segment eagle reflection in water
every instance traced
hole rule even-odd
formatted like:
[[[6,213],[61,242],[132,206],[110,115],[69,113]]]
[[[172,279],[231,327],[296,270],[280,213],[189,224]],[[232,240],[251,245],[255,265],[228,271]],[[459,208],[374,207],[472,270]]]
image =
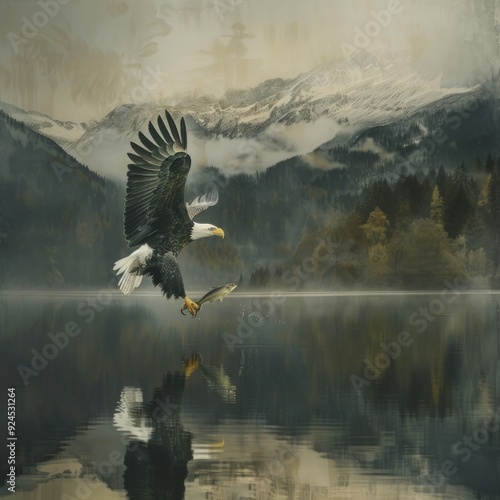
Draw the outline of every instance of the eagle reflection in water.
[[[167,372],[163,379],[161,387],[155,390],[152,401],[142,403],[142,396],[138,397],[139,391],[129,390],[126,394],[122,393],[121,409],[115,416],[115,423],[119,427],[125,427],[121,423],[127,418],[129,428],[131,418],[135,437],[128,443],[125,456],[124,486],[130,499],[135,500],[157,499],[176,500],[184,498],[185,487],[184,483],[188,473],[187,463],[193,458],[192,445],[192,434],[184,429],[180,420],[181,404],[186,381],[200,365],[201,357],[194,353],[189,359],[183,360],[184,368],[182,372]]]

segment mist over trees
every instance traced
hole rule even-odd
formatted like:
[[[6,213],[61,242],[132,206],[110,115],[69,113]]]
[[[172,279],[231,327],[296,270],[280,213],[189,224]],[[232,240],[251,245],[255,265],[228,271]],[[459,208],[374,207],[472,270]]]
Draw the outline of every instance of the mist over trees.
[[[206,169],[195,184],[188,183],[186,198],[190,200],[216,185],[220,193],[220,202],[197,218],[200,222],[211,222],[223,228],[226,234],[225,240],[206,239],[189,246],[181,253],[180,261],[186,281],[191,286],[206,285],[207,275],[214,285],[232,281],[244,287],[287,287],[283,277],[322,249],[323,242],[328,242],[328,259],[315,260],[298,287],[324,287],[330,289],[361,288],[436,288],[447,278],[456,280],[464,286],[478,288],[498,287],[499,281],[500,209],[500,158],[485,152],[474,160],[439,164],[440,155],[417,165],[410,172],[394,156],[381,160],[380,154],[346,147],[333,146],[312,153],[342,164],[343,168],[318,169],[310,166],[311,156],[292,158],[255,175],[235,175],[227,178],[215,168]],[[100,177],[68,155],[55,143],[5,115],[0,113],[2,201],[1,239],[2,281],[8,286],[52,287],[100,285],[111,280],[113,262],[129,252],[122,231],[124,188]],[[386,137],[385,132],[377,128],[371,134]]]
[[[233,204],[244,207],[257,198],[256,210],[246,212],[248,219],[245,224],[238,225],[240,211],[218,213],[218,217],[238,241],[251,242],[253,236],[248,227],[259,228],[254,242],[259,248],[259,258],[269,258],[244,276],[243,282],[255,286],[283,285],[283,274],[314,255],[321,241],[330,241],[330,259],[315,262],[313,274],[301,286],[324,286],[329,288],[374,287],[435,288],[446,279],[456,279],[465,286],[485,288],[498,286],[498,270],[500,190],[500,161],[488,155],[484,162],[478,158],[473,168],[461,163],[450,173],[442,167],[399,177],[393,181],[384,178],[369,183],[357,193],[349,190],[343,177],[350,174],[343,169],[322,172],[276,167],[259,176],[238,179],[239,189],[232,189],[232,180],[223,194],[239,199]],[[276,190],[265,195],[267,185],[276,185]]]
[[[2,190],[3,230],[4,236],[0,249],[3,265],[3,284],[26,287],[99,285],[110,278],[110,265],[124,244],[122,233],[122,219],[123,189],[104,179],[77,162],[52,141],[34,132],[24,125],[0,112],[0,171]]]

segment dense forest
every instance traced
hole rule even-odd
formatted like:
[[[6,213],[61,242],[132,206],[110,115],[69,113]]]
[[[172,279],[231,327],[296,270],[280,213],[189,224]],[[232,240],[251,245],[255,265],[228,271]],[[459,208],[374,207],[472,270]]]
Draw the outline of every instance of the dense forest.
[[[447,278],[456,279],[464,285],[482,288],[498,285],[499,225],[498,212],[500,208],[500,163],[489,156],[484,165],[479,160],[471,173],[462,162],[452,173],[446,173],[444,168],[402,177],[392,183],[382,180],[371,183],[362,190],[356,208],[343,214],[331,212],[315,233],[305,232],[294,254],[294,261],[298,263],[313,251],[319,237],[331,241],[331,259],[323,263],[316,262],[315,277],[327,286],[347,286],[353,284],[383,287],[388,285],[409,288],[437,287]]]
[[[246,267],[239,283],[253,286],[286,285],[285,276],[314,254],[317,247],[329,242],[329,258],[322,261],[314,260],[313,268],[299,286],[324,286],[329,288],[398,286],[412,288],[434,288],[446,278],[458,279],[462,285],[483,288],[498,285],[498,261],[500,238],[500,160],[489,155],[483,160],[478,158],[472,167],[461,163],[450,173],[442,166],[390,179],[386,175],[360,186],[364,165],[361,157],[355,168],[316,171],[294,164],[293,159],[285,165],[272,168],[260,175],[231,178],[221,194],[222,200],[209,217],[226,229],[238,251],[232,254],[218,253],[212,255],[200,244],[190,249],[200,260],[211,259],[213,266],[227,266],[226,256],[234,262],[245,253],[249,260],[253,255],[255,267]],[[229,211],[225,204],[236,208]]]
[[[441,154],[408,168],[408,163],[398,156],[383,158],[377,152],[333,145],[319,149],[308,155],[289,159],[258,174],[226,177],[216,168],[205,168],[188,187],[187,200],[191,199],[216,186],[220,193],[220,203],[198,217],[199,222],[209,221],[225,230],[227,238],[201,240],[187,247],[179,257],[187,287],[206,286],[209,276],[213,286],[232,280],[246,287],[276,286],[287,289],[287,278],[307,263],[307,275],[299,279],[298,287],[353,288],[436,288],[448,277],[466,286],[476,288],[498,287],[500,231],[500,159],[485,152],[474,160],[456,164],[440,163]],[[111,279],[113,262],[128,252],[122,231],[122,218],[124,187],[106,180],[77,162],[53,142],[5,115],[0,113],[1,185],[0,218],[0,251],[2,282],[10,286],[91,286],[106,283]],[[387,126],[370,130],[370,138],[388,146],[387,134],[396,132]],[[344,167],[323,169],[310,166],[319,159]],[[408,142],[417,130],[408,125],[401,139]],[[323,248],[328,248],[327,259],[311,258]]]
[[[110,274],[109,267],[120,248],[124,246],[122,231],[122,203],[124,190],[97,175],[65,153],[58,145],[0,112],[0,169],[1,181],[0,232],[3,236],[0,247],[1,279],[4,284],[22,287],[95,285],[106,282]]]

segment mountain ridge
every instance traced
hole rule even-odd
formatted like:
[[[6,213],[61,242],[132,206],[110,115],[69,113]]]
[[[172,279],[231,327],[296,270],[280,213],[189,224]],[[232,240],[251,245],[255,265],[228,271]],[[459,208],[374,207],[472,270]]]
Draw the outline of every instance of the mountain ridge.
[[[375,69],[358,74],[341,69],[324,67],[288,80],[274,79],[264,82],[249,90],[229,90],[221,99],[205,96],[188,101],[179,101],[171,105],[155,103],[124,104],[111,111],[96,125],[84,133],[69,149],[75,156],[103,174],[124,179],[124,165],[130,141],[135,139],[139,130],[146,132],[148,122],[167,109],[177,120],[185,116],[189,133],[190,151],[195,167],[216,166],[230,174],[259,171],[290,157],[309,153],[329,141],[344,143],[367,128],[390,123],[427,107],[460,106],[463,101],[480,98],[483,92],[480,87],[464,88],[442,88],[439,79],[426,80],[414,73],[403,74],[404,69],[397,65],[385,72]]]

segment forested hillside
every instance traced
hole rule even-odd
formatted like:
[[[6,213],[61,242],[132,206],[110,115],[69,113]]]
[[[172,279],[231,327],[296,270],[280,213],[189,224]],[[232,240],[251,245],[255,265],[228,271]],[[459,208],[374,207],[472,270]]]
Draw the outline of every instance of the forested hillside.
[[[319,237],[332,241],[332,259],[324,263],[319,263],[315,272],[318,281],[329,287],[356,285],[383,287],[426,288],[439,286],[447,278],[469,286],[480,287],[498,286],[500,218],[500,163],[489,156],[485,164],[479,161],[471,171],[462,163],[450,174],[443,169],[402,177],[393,183],[383,180],[372,183],[361,192],[356,209],[340,215],[332,212],[315,232],[305,232],[294,254],[294,261],[299,262],[313,251]]]
[[[123,189],[98,176],[66,154],[58,145],[0,112],[0,126],[1,234],[2,283],[6,285],[29,287],[46,286],[84,286],[105,283],[109,278],[113,260],[124,243],[122,233],[122,211]]]
[[[316,262],[298,286],[334,289],[357,288],[436,288],[447,278],[456,279],[465,286],[480,288],[499,285],[498,273],[500,234],[500,160],[485,151],[473,161],[435,165],[435,161],[420,164],[409,171],[406,163],[396,156],[386,157],[377,152],[330,146],[301,157],[289,159],[259,174],[226,177],[216,169],[207,169],[189,179],[187,197],[188,201],[216,186],[221,194],[219,204],[198,216],[199,222],[208,221],[225,229],[226,238],[197,241],[182,252],[180,261],[187,287],[214,285],[237,280],[242,286],[286,286],[285,278],[313,254],[323,240],[329,243],[329,259]],[[1,178],[0,257],[2,261],[2,282],[10,286],[88,286],[108,283],[114,261],[128,252],[122,231],[124,185],[117,185],[98,176],[66,154],[58,145],[0,113],[0,166]],[[335,168],[317,168],[310,166],[320,158],[346,166]],[[370,132],[381,140],[385,133],[379,130]]]
[[[300,159],[291,160],[256,176],[237,176],[221,182],[221,201],[204,217],[223,227],[244,263],[241,267],[243,283],[252,286],[284,285],[282,276],[313,255],[321,240],[330,242],[331,256],[323,262],[315,262],[315,268],[299,286],[324,286],[330,288],[363,287],[394,287],[423,288],[436,287],[447,278],[458,279],[464,286],[483,287],[496,286],[500,235],[500,160],[488,155],[484,161],[478,158],[474,165],[458,164],[453,171],[447,172],[444,167],[397,177],[385,176],[361,185],[361,172],[366,168],[361,158],[355,167],[324,171],[314,170],[300,165]],[[225,267],[228,248],[225,241],[220,244],[221,253],[213,255],[210,265]],[[188,250],[201,261],[206,255],[206,241],[193,246]]]

